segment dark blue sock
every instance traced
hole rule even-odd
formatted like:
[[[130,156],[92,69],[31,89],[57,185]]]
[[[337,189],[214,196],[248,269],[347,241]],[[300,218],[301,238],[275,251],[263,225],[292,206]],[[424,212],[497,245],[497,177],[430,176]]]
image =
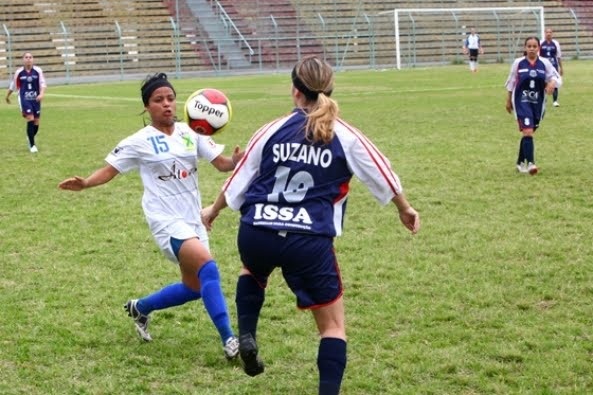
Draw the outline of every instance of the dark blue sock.
[[[346,366],[347,356],[347,342],[341,339],[340,338],[322,338],[319,345],[318,356],[317,362],[320,376],[319,387],[319,395],[338,395],[339,393],[344,371]]]
[[[518,155],[517,164],[520,164],[524,162],[525,160],[524,150],[523,147],[523,141],[525,137],[523,137],[520,141],[519,147],[519,151]]]
[[[555,88],[553,92],[553,100],[556,101],[557,101],[558,97],[558,88]]]
[[[255,340],[256,337],[256,333],[259,315],[265,299],[265,290],[259,286],[255,279],[250,275],[241,275],[238,279],[237,284],[235,301],[237,310],[239,333],[241,336],[250,332]]]
[[[155,310],[159,310],[184,304],[190,301],[199,299],[201,296],[200,292],[196,292],[182,283],[176,283],[167,286],[152,294],[138,300],[137,308],[141,313],[146,315]]]
[[[524,155],[526,160],[531,163],[535,163],[534,158],[534,146],[533,137],[531,136],[524,136],[522,140],[523,144],[523,149]]]
[[[35,134],[35,128],[34,121],[28,121],[27,124],[27,137],[28,135],[29,144],[31,147],[35,145],[35,138],[34,140]]]
[[[34,124],[34,136],[36,136],[38,132],[39,128],[39,125],[38,124]]]
[[[201,283],[201,292],[203,301],[206,309],[211,319],[219,333],[223,344],[230,337],[234,335],[230,324],[230,320],[225,300],[221,286],[219,273],[215,261],[211,260],[202,267],[198,273],[198,276]]]

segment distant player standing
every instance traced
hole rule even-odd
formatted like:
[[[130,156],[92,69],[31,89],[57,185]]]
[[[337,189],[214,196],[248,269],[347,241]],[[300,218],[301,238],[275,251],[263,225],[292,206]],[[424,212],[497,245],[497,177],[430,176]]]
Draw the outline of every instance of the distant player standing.
[[[471,28],[470,33],[467,37],[464,42],[463,49],[464,54],[469,54],[469,66],[471,72],[477,72],[478,59],[478,55],[484,52],[480,42],[480,39],[474,28]]]
[[[33,56],[29,51],[23,54],[23,66],[16,71],[8,89],[5,101],[10,105],[10,97],[13,91],[18,91],[19,103],[22,114],[28,123],[26,129],[31,153],[37,153],[38,150],[35,144],[35,137],[38,132],[41,112],[41,105],[47,85],[41,68],[33,64]]]
[[[517,163],[517,170],[521,173],[528,173],[534,176],[538,171],[534,158],[534,147],[533,136],[543,118],[545,110],[545,94],[552,94],[555,88],[561,86],[562,80],[557,71],[547,59],[539,57],[539,39],[535,37],[528,37],[524,42],[525,56],[515,59],[511,67],[509,75],[505,85],[508,93],[506,103],[506,109],[510,114],[513,110],[519,125],[519,129],[523,136],[520,142],[519,153]]]
[[[545,39],[541,40],[540,45],[540,50],[539,55],[549,60],[561,76],[563,76],[562,57],[561,48],[559,42],[553,38],[553,31],[550,27],[545,30]],[[553,94],[553,107],[559,107],[558,98],[558,88],[555,88]]]

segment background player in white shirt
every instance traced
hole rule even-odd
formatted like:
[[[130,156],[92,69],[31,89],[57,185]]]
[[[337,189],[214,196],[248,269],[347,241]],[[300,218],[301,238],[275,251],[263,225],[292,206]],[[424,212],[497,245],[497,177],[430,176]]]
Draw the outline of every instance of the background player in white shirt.
[[[481,45],[480,39],[474,28],[470,28],[470,33],[464,41],[463,48],[464,54],[469,54],[469,66],[471,72],[477,72],[478,68],[478,55],[484,53],[483,48]]]
[[[175,306],[202,298],[207,311],[221,338],[225,355],[229,359],[236,357],[238,350],[238,341],[231,328],[227,307],[221,287],[218,269],[209,251],[208,234],[200,218],[201,202],[197,179],[197,159],[205,159],[221,171],[231,171],[244,154],[237,146],[231,157],[221,155],[223,147],[218,145],[209,137],[196,134],[184,123],[176,122],[176,92],[163,72],[146,78],[141,88],[143,103],[152,123],[121,141],[106,158],[107,165],[99,169],[86,178],[76,176],[63,181],[58,185],[62,189],[78,191],[107,183],[119,174],[138,169],[144,186],[142,204],[146,219],[155,240],[166,257],[180,267],[181,282],[169,285],[143,298],[129,300],[124,307],[134,321],[136,329],[141,338],[146,341],[153,340],[148,332],[149,314],[153,311]]]

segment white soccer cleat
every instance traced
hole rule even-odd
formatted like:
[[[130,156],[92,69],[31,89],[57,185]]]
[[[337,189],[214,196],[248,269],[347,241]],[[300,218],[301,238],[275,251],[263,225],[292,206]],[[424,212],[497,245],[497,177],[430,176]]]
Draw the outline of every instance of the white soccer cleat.
[[[239,340],[234,336],[233,336],[228,339],[227,339],[223,348],[225,356],[227,360],[231,360],[235,358],[236,358],[239,352]]]
[[[558,101],[554,101],[553,104],[554,107],[559,107],[560,106]]]
[[[30,147],[30,152],[33,153],[37,153],[38,151],[37,147],[34,145]]]
[[[527,170],[530,175],[534,175],[538,173],[538,168],[535,164],[530,162],[527,167]]]
[[[528,169],[525,163],[523,162],[524,163],[517,164],[516,167],[518,172],[520,173],[524,173],[524,174],[528,173]]]

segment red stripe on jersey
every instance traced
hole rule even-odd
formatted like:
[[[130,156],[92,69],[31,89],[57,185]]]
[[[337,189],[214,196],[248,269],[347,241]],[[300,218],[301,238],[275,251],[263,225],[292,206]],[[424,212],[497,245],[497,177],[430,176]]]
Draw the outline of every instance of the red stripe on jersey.
[[[355,136],[366,150],[378,169],[381,173],[395,195],[398,196],[397,190],[402,188],[397,181],[397,179],[392,171],[388,171],[384,170],[389,168],[388,162],[385,156],[381,154],[368,138],[358,130],[339,119],[337,121]]]
[[[345,182],[341,184],[339,188],[339,193],[336,197],[333,202],[335,203],[341,200],[348,194],[349,190],[349,182]]]
[[[279,122],[288,118],[286,117],[281,117],[265,125],[258,130],[252,137],[249,142],[244,155],[240,161],[237,164],[231,175],[225,182],[222,189],[225,193],[230,183],[234,178],[239,169],[242,167],[246,159],[252,151],[255,146],[256,146],[258,141],[275,125]]]

